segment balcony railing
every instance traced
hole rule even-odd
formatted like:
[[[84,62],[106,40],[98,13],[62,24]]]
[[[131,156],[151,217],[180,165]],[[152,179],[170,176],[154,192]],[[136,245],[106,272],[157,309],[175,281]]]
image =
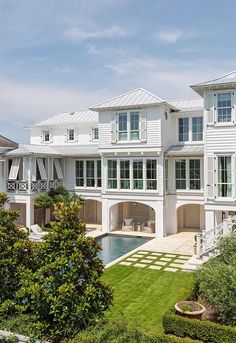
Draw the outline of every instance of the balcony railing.
[[[50,190],[58,188],[59,186],[63,186],[63,180],[57,179],[55,180],[40,180],[28,182],[28,181],[8,180],[6,183],[6,191],[8,192],[21,193],[33,193],[37,192],[38,193],[42,192],[46,192]]]

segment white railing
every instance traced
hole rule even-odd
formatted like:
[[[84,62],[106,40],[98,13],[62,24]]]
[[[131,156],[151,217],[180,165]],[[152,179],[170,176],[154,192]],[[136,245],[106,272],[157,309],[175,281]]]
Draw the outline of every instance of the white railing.
[[[46,192],[46,191],[58,188],[59,186],[63,186],[63,180],[55,179],[57,180],[42,180],[32,181],[31,180],[30,185],[28,181],[8,180],[6,183],[6,188],[7,192],[23,193],[38,192],[36,193],[42,192]]]
[[[201,258],[204,255],[215,250],[216,250],[217,247],[219,242],[219,238],[223,236],[227,235],[231,233],[236,232],[236,216],[234,216],[226,219],[221,223],[208,231],[203,230],[202,234],[200,234],[196,236],[197,249],[197,258]]]

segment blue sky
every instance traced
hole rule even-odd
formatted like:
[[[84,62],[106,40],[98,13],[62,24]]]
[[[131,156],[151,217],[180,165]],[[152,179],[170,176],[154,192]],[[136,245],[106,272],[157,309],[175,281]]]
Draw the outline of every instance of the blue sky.
[[[236,2],[229,0],[222,1],[214,0],[52,0],[0,0],[0,133],[19,142],[28,142],[28,133],[23,126],[58,112],[84,109],[108,98],[138,87],[142,87],[166,99],[196,97],[189,85],[219,76],[236,68],[235,20]]]

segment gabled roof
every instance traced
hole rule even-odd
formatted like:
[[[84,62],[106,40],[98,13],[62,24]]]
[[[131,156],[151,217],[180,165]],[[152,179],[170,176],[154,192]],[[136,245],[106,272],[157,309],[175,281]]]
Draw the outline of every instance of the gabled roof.
[[[0,147],[3,148],[1,147],[6,148],[15,148],[19,145],[17,143],[1,135],[0,136]]]
[[[172,100],[168,100],[167,102],[175,107],[180,111],[183,112],[200,111],[204,109],[204,103],[203,98],[195,98],[193,99]]]
[[[202,95],[203,93],[203,91],[201,89],[212,86],[222,86],[232,84],[236,84],[236,70],[233,71],[229,73],[214,79],[204,82],[196,84],[191,86],[198,94]]]
[[[70,112],[65,112],[54,115],[46,119],[37,122],[33,124],[28,126],[30,128],[37,127],[58,126],[65,126],[65,125],[74,127],[75,126],[86,126],[97,125],[98,121],[98,114],[93,111],[89,110],[82,110],[84,111]]]
[[[124,108],[134,107],[141,106],[165,103],[165,101],[157,96],[153,94],[142,88],[139,88],[122,94],[116,97],[111,98],[104,102],[98,104],[90,108],[93,110],[97,111],[103,109]]]

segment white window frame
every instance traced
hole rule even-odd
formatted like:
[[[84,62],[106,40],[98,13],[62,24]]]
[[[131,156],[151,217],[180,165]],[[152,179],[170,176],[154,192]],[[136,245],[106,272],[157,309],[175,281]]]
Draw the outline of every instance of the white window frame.
[[[214,93],[215,102],[214,107],[215,105],[215,121],[217,125],[221,125],[226,126],[224,125],[232,124],[234,122],[233,113],[234,101],[234,97],[232,96],[234,92],[233,90],[226,90],[224,91],[218,91]],[[231,120],[229,121],[222,121],[222,122],[218,120],[218,109],[219,111],[218,102],[218,96],[223,94],[230,94],[231,96]],[[222,109],[222,107],[219,108]],[[229,107],[224,107],[227,108]]]
[[[70,128],[68,129],[67,130],[66,137],[66,141],[69,142],[75,142],[76,140],[76,132],[74,128]],[[70,131],[73,131],[73,139],[70,139]]]
[[[215,188],[216,186],[215,192],[217,200],[224,201],[232,201],[235,195],[234,184],[235,181],[234,178],[234,157],[233,153],[228,153],[230,154],[220,154],[215,156],[216,158],[216,169],[215,167],[216,173],[216,177]],[[231,196],[229,197],[225,197],[219,196],[218,185],[219,185],[218,180],[219,172],[218,165],[218,161],[220,157],[231,157],[231,183],[232,189]]]
[[[116,126],[117,138],[117,142],[126,143],[131,143],[140,142],[141,140],[141,112],[138,110],[132,110],[130,111],[121,111],[116,113],[117,119]],[[131,114],[133,113],[137,113],[139,116],[139,126],[138,130],[131,130]],[[119,118],[121,114],[126,114],[127,120],[127,131],[119,131]],[[138,131],[139,133],[139,138],[137,139],[131,139],[131,134],[132,132],[136,132]],[[119,139],[119,136],[121,132],[127,132],[127,139]]]
[[[99,128],[98,127],[94,127],[93,129],[92,127],[91,138],[92,136],[92,141],[98,141],[99,139]],[[96,129],[97,131],[97,139],[96,136]]]
[[[174,181],[175,189],[176,193],[186,192],[197,193],[202,193],[204,190],[203,171],[203,157],[199,157],[198,156],[194,157],[183,157],[175,158],[174,161]],[[195,189],[197,190],[191,189],[190,188],[190,160],[200,160],[200,189]],[[185,160],[185,174],[186,188],[184,189],[177,189],[176,186],[176,161],[180,161],[181,160]]]
[[[101,186],[98,186],[98,179],[101,179],[101,185],[102,183],[102,162],[101,165],[101,177],[98,177],[97,166],[99,161],[102,161],[98,159],[76,159],[75,162],[74,166],[75,174],[75,188],[92,189],[101,189]],[[87,186],[87,161],[93,161],[94,163],[94,186]],[[82,162],[83,168],[83,177],[77,177],[76,174],[76,164],[77,160],[78,162]],[[76,179],[83,179],[83,186],[77,186],[76,183]],[[91,176],[90,178],[92,178]]]
[[[44,143],[48,143],[52,142],[52,140],[51,131],[49,130],[43,130],[42,135],[42,140]],[[46,133],[48,133],[48,140],[44,139],[46,138]]]
[[[176,129],[177,135],[177,140],[178,144],[199,144],[203,143],[204,139],[204,119],[203,114],[198,113],[194,114],[191,114],[191,115],[188,113],[184,114],[181,114],[177,119],[177,131]],[[184,118],[188,118],[189,120],[189,140],[187,141],[180,141],[179,138],[179,119],[183,119]],[[195,117],[202,117],[203,122],[203,126],[202,139],[201,141],[191,139],[193,138],[193,118],[197,118]]]

